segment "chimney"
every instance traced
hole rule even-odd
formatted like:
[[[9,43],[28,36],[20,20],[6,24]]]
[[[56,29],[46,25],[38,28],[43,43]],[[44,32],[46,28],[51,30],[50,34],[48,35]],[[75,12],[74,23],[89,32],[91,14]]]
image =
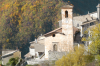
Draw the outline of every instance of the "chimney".
[[[91,14],[89,12],[88,10],[88,14]]]
[[[41,35],[42,37],[42,34]]]
[[[37,43],[37,39],[35,39],[36,44]]]
[[[95,7],[97,7],[97,18],[100,19],[100,4],[99,4]]]
[[[86,19],[88,23],[88,19],[86,17]]]
[[[90,18],[93,20],[93,17]]]

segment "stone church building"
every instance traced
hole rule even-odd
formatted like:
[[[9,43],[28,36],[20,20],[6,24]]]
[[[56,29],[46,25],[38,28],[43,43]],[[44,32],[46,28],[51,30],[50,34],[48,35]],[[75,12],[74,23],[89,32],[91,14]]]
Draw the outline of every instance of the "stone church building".
[[[47,60],[53,60],[51,59],[55,60],[57,58],[61,58],[63,55],[72,50],[73,51],[75,45],[79,44],[81,43],[81,39],[84,35],[84,31],[89,28],[95,25],[95,21],[96,22],[98,21],[99,23],[100,13],[100,4],[98,4],[97,7],[97,12],[89,13],[88,11],[88,14],[84,15],[77,16],[73,17],[73,6],[69,5],[66,5],[61,8],[61,13],[62,19],[58,21],[59,23],[59,28],[56,29],[45,34],[40,36],[36,39],[34,39],[36,40],[29,43],[31,44],[29,48],[30,52],[25,55],[25,57],[27,61],[28,64],[32,64],[33,62],[31,59],[34,59],[34,62],[36,61]],[[89,45],[89,42],[85,42],[86,47],[87,45],[88,43]]]

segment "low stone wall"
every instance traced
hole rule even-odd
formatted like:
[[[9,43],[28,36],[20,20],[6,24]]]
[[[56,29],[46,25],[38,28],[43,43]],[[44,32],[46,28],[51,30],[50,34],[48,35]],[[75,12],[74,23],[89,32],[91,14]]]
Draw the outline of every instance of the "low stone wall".
[[[44,60],[46,61],[42,61],[38,64],[41,66],[55,66],[55,61],[57,60]]]
[[[49,56],[49,60],[56,60],[61,58],[63,58],[61,57],[65,55],[69,53],[66,52],[62,52],[52,51],[47,52],[50,54],[48,54]]]

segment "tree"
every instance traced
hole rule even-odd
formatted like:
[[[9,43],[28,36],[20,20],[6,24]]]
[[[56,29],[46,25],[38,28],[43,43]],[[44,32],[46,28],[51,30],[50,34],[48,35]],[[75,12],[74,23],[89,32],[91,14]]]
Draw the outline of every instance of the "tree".
[[[18,58],[13,58],[9,59],[9,63],[8,61],[7,65],[15,66],[18,62],[19,58],[17,57]]]
[[[95,60],[96,58],[98,63],[100,66],[100,24],[96,24],[96,25],[91,28],[90,27],[87,31],[86,29],[86,33],[87,35],[89,31],[90,35],[88,38],[82,38],[87,40],[84,41],[88,40],[86,41],[91,41],[91,42],[88,47],[90,54],[91,52],[94,56],[95,54]]]
[[[89,52],[94,55],[97,62],[97,63],[95,64],[100,65],[100,41],[99,43],[100,39],[100,24],[95,24],[97,25],[90,27],[92,28],[88,28],[85,32],[85,36],[86,35],[90,34],[89,35],[86,39],[86,37],[82,38],[82,41],[90,41],[91,42],[88,47]]]
[[[75,51],[70,51],[69,54],[68,54],[64,56],[60,59],[56,61],[55,66],[86,66],[86,64],[92,61],[93,59],[94,61],[94,56],[93,55],[85,54],[83,53],[86,52],[83,46],[82,45],[79,47],[75,47]]]
[[[32,41],[36,38],[42,33],[43,34],[48,32],[58,27],[58,20],[62,19],[61,18],[61,11],[60,7],[62,7],[65,3],[66,5],[66,2],[62,2],[62,0],[27,0],[29,1],[25,0],[12,0],[14,1],[10,0],[9,1],[7,0],[2,0],[0,3],[1,4],[3,5],[0,5],[0,48],[10,49],[14,49],[17,47],[15,46],[20,47],[19,49],[22,49],[20,48],[22,47],[26,47],[24,46],[28,45],[29,41],[31,41]],[[31,36],[33,39],[31,40]],[[33,35],[35,36],[32,36]]]
[[[89,29],[90,33],[90,36],[88,37],[88,41],[92,41],[91,42],[89,46],[89,49],[92,54],[96,54],[100,55],[100,41],[99,43],[100,39],[100,24],[97,24],[97,25]]]

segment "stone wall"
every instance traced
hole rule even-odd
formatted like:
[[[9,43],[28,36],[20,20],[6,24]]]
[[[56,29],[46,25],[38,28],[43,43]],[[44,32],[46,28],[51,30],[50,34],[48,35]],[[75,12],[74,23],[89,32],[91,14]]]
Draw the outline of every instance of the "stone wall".
[[[6,65],[7,62],[8,64],[9,59],[12,58],[13,58],[13,54],[12,54],[7,57],[2,58],[2,64],[5,65]]]
[[[47,52],[50,54],[48,54],[49,56],[49,60],[56,60],[62,58],[62,56],[66,55],[68,53],[66,52],[62,52],[52,51]]]
[[[18,57],[21,58],[21,53],[22,52],[18,51],[14,53],[13,54],[14,58]]]
[[[53,51],[53,45],[56,44],[57,46],[57,51],[61,52],[62,51],[70,51],[68,50],[72,49],[73,45],[70,45],[72,44],[65,42],[69,40],[67,38],[66,40],[66,35],[56,34],[55,37],[52,37],[52,35],[50,36],[45,38],[45,58],[48,59],[48,52],[49,50]]]

